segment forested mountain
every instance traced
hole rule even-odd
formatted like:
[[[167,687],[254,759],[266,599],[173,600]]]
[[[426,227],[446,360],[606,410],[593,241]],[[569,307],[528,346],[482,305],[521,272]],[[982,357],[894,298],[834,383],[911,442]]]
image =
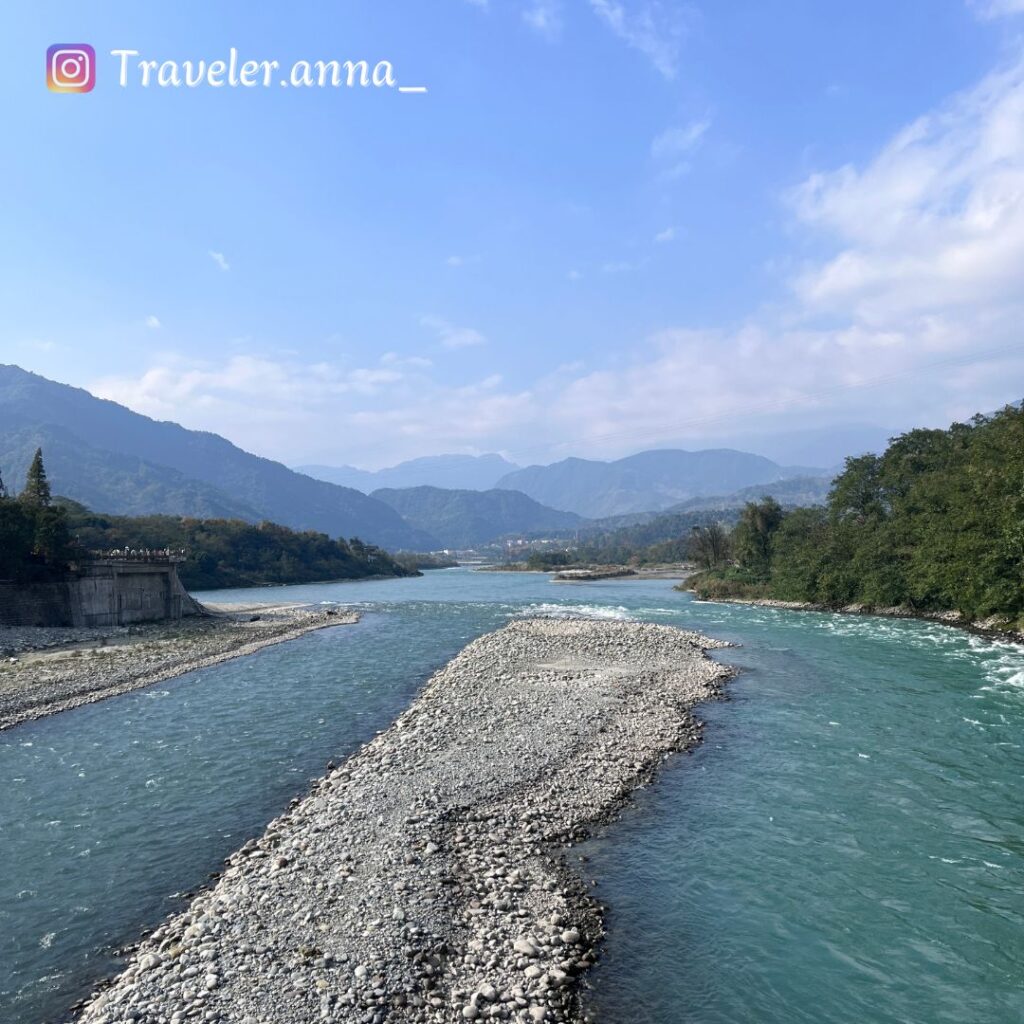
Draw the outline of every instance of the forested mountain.
[[[750,501],[755,501],[768,492],[782,505],[788,507],[806,507],[826,504],[832,484],[832,478],[828,476],[801,476],[765,484],[760,484],[743,488],[731,494],[716,496],[696,497],[673,507],[667,511],[684,513],[703,510],[720,511],[741,508]]]
[[[254,524],[235,520],[213,519],[201,520],[167,516],[122,517],[93,514],[77,504],[66,505],[68,530],[76,546],[87,551],[121,549],[184,549],[187,560],[179,566],[179,577],[189,590],[276,584],[287,584],[368,577],[417,575],[417,571],[398,562],[383,550],[354,540],[335,539],[312,531],[299,532],[268,522]]]
[[[420,549],[431,546],[431,539],[408,525],[392,508],[355,490],[312,479],[280,464],[245,452],[218,435],[186,429],[174,423],[156,421],[81,390],[47,380],[13,366],[0,366],[0,470],[13,480],[22,477],[37,446],[45,449],[54,491],[108,513],[234,516],[251,521],[270,520],[298,530],[314,530],[335,537],[355,537],[391,548]]]
[[[476,456],[455,454],[423,457],[403,462],[395,466],[375,471],[367,471],[348,466],[335,467],[319,465],[299,466],[296,470],[315,478],[360,490],[368,494],[383,488],[407,488],[423,486],[482,491],[493,488],[502,477],[519,468],[495,453]]]
[[[647,451],[611,462],[570,458],[548,466],[534,466],[511,473],[501,479],[499,487],[521,491],[550,508],[570,511],[591,518],[667,509],[693,497],[730,494],[741,488],[775,482],[807,472],[796,469],[787,469],[764,457],[728,449],[702,451],[664,450]]]
[[[432,487],[418,487],[406,489],[383,489],[374,492],[372,496],[388,504],[402,514],[410,523],[435,537],[447,548],[464,549],[488,543],[509,534],[527,535],[571,529],[583,521],[575,514],[547,508],[522,493],[506,490],[473,491],[469,490],[449,490]]]
[[[768,501],[747,506],[732,536],[737,568],[713,573],[701,583],[702,592],[714,596],[764,596],[836,606],[858,603],[874,607],[900,606],[921,611],[957,611],[974,618],[997,614],[1020,618],[1024,613],[1024,410],[1010,406],[998,414],[951,426],[948,430],[914,430],[895,439],[881,456],[869,455],[848,459],[843,473],[836,479],[826,507],[787,511]]]

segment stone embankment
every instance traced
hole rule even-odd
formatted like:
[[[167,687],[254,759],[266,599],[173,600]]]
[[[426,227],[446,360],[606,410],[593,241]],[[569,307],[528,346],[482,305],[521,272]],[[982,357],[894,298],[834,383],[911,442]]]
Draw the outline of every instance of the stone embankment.
[[[145,940],[124,972],[81,1010],[80,1024],[219,1022],[234,1024],[305,1024],[316,1021],[407,1022],[517,1021],[526,1024],[583,1020],[580,980],[594,961],[603,929],[599,909],[562,856],[566,844],[583,838],[592,825],[612,819],[633,789],[651,780],[665,756],[698,742],[700,726],[691,708],[717,695],[729,671],[703,653],[724,644],[666,626],[610,621],[534,619],[514,622],[472,643],[431,679],[416,702],[388,729],[314,785],[313,791],[230,858],[219,882]]]
[[[356,612],[312,610],[294,607],[227,607],[207,616],[174,621],[92,629],[73,627],[21,627],[0,629],[0,730],[53,713],[157,683],[182,674],[204,668],[325,627],[355,623],[359,617]]]

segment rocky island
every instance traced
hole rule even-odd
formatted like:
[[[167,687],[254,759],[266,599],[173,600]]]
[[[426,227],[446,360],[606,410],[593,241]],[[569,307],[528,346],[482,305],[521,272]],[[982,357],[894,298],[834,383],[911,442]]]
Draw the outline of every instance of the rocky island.
[[[692,708],[716,695],[730,672],[704,652],[728,645],[669,626],[581,619],[520,619],[473,642],[431,678],[416,701],[394,724],[317,782],[311,792],[231,857],[217,884],[148,937],[113,984],[94,994],[81,1011],[80,1023],[223,1021],[235,1024],[297,1024],[311,1021],[430,1022],[492,1019],[525,1022],[582,1021],[581,979],[594,961],[603,929],[600,910],[564,857],[565,847],[615,815],[632,790],[651,780],[667,755],[697,743],[701,726]]]

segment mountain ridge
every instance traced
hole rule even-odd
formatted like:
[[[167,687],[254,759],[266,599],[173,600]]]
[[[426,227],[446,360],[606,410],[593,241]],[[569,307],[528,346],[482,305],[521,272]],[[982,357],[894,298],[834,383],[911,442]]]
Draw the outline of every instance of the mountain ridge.
[[[531,466],[508,474],[498,482],[497,488],[518,490],[553,509],[571,511],[589,518],[600,518],[633,513],[662,511],[695,497],[726,494],[751,486],[759,486],[799,476],[819,475],[821,471],[798,467],[785,467],[763,456],[726,448],[692,451],[677,449],[653,449],[608,462],[571,457],[548,466]]]
[[[461,490],[423,486],[406,489],[379,489],[370,496],[390,505],[413,525],[438,538],[444,547],[450,549],[466,549],[489,543],[511,534],[525,535],[568,530],[582,524],[584,520],[576,514],[547,508],[521,492],[504,489],[493,489],[485,491]]]
[[[348,466],[303,465],[294,467],[297,471],[321,480],[357,489],[369,494],[375,490],[387,488],[400,489],[422,486],[442,487],[447,489],[484,491],[492,489],[501,477],[521,468],[495,453],[479,455],[445,454],[415,458],[380,470],[370,471]]]
[[[247,452],[212,431],[193,431],[173,422],[152,419],[81,389],[56,382],[14,366],[0,364],[0,459],[9,485],[16,484],[40,438],[53,448],[51,477],[54,491],[108,513],[209,515],[211,509],[251,521],[266,519],[297,530],[314,530],[333,536],[356,537],[386,547],[422,548],[434,539],[408,525],[393,508],[360,492],[298,474],[281,464]],[[104,483],[87,474],[91,465],[94,475],[106,452],[117,470]],[[139,482],[139,474],[152,485],[148,495]]]

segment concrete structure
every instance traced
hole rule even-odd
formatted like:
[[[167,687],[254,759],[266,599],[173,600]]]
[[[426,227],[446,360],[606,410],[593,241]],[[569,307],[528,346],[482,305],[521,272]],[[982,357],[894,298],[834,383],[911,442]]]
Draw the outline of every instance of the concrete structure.
[[[78,565],[65,581],[27,584],[0,583],[0,626],[45,626],[106,627],[146,621],[178,620],[185,616],[202,614],[202,607],[190,597],[178,579],[176,560],[164,557],[148,558],[100,558]]]

